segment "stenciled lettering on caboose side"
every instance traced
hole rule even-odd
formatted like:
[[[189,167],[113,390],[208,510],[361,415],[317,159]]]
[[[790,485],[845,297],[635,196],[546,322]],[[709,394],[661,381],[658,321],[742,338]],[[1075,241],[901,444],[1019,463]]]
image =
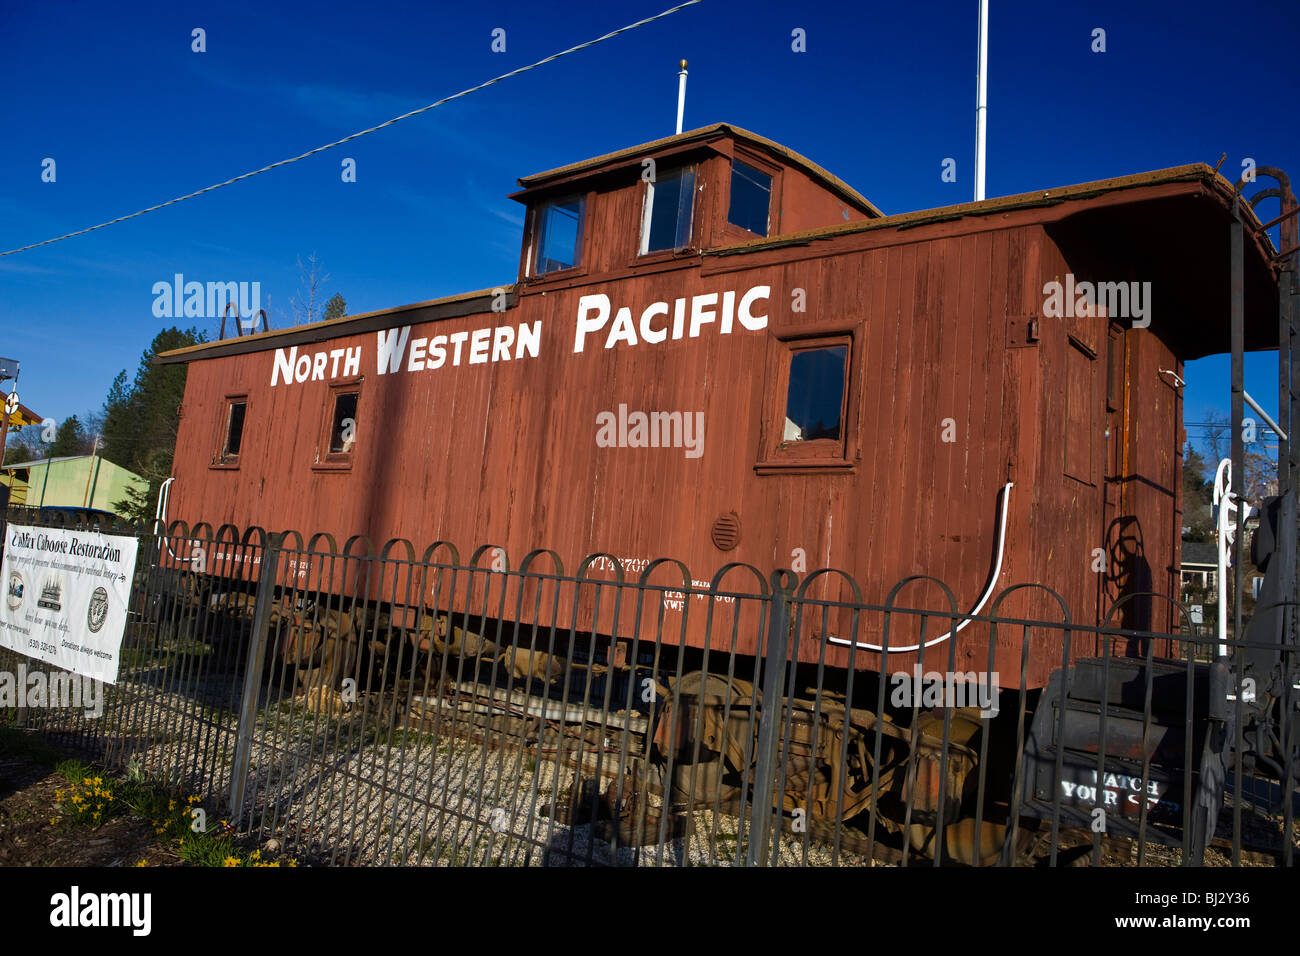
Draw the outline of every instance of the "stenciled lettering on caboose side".
[[[641,311],[638,324],[633,324],[631,307],[621,306],[610,324],[612,305],[608,295],[600,293],[581,296],[579,300],[576,331],[573,352],[582,353],[588,335],[610,326],[604,342],[604,349],[610,349],[621,342],[634,347],[642,341],[655,344],[665,341],[670,333],[673,340],[699,337],[704,325],[716,323],[720,334],[730,334],[736,321],[748,331],[760,331],[768,326],[767,314],[753,315],[756,302],[770,297],[770,285],[753,286],[737,299],[735,290],[676,298],[671,307],[667,301],[654,302]]]
[[[1098,773],[1093,769],[1083,774],[1084,781],[1063,778],[1059,781],[1063,801],[1078,806],[1114,807],[1127,814],[1136,814],[1139,810],[1144,796],[1149,813],[1174,814],[1181,812],[1181,805],[1167,797],[1168,786],[1156,780],[1144,781],[1141,777],[1107,772],[1098,786]]]
[[[768,327],[767,313],[756,314],[755,308],[770,297],[770,285],[753,286],[740,295],[735,289],[651,303],[640,312],[639,323],[634,325],[630,305],[614,309],[609,295],[599,292],[578,298],[574,352],[582,353],[586,337],[609,326],[603,345],[607,350],[622,342],[630,346],[699,337],[706,325],[716,325],[719,334],[730,334],[737,323],[747,331],[760,331]],[[486,326],[473,330],[413,338],[411,325],[379,331],[376,338],[376,371],[380,375],[500,362],[540,356],[543,323],[539,320],[514,326]],[[363,361],[361,346],[307,352],[296,347],[276,349],[273,363],[271,385],[324,381],[358,374]]]
[[[437,369],[449,364],[453,366],[482,364],[539,356],[541,336],[541,320],[528,325],[491,327],[427,337],[411,338],[411,326],[378,331],[376,341],[376,370],[379,375]],[[271,385],[330,380],[359,374],[362,363],[362,346],[299,353],[298,346],[288,349],[277,349],[274,358]]]

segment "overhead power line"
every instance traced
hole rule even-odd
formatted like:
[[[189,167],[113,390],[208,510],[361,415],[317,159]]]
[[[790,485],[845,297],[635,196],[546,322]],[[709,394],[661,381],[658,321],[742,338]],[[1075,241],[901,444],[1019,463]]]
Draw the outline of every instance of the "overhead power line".
[[[161,209],[309,157],[341,145],[485,88],[501,81],[518,75],[673,14],[703,0],[688,0],[683,3],[655,15],[630,24],[599,37],[570,48],[419,108],[392,118],[380,124],[308,151],[159,204],[74,232],[0,253],[0,257],[11,255],[75,237]]]

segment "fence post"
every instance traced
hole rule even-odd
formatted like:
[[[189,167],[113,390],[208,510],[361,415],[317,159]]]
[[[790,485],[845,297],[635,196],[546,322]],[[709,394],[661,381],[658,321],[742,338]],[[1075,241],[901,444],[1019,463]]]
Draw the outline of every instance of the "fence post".
[[[768,632],[764,657],[761,713],[759,722],[754,786],[752,799],[747,866],[768,866],[773,816],[773,785],[784,699],[784,682],[789,643],[790,617],[789,604],[797,578],[791,570],[777,569],[771,576],[772,590]]]
[[[257,705],[262,679],[271,612],[276,600],[275,593],[278,559],[284,534],[271,534],[264,549],[255,607],[254,620],[246,662],[231,783],[231,820],[236,823],[242,819],[251,752],[251,741],[257,714]]]

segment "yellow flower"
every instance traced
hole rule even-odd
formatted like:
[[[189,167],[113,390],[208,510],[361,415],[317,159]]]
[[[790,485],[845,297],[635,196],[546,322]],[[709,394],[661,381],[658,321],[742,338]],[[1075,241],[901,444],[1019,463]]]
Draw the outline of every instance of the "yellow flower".
[[[93,783],[96,785],[102,785],[102,778],[98,777],[93,778]]]
[[[58,821],[57,818],[51,818],[50,820],[50,824],[53,825],[57,824]]]
[[[169,811],[174,811],[176,808],[176,803],[174,799],[169,801],[169,805],[168,807]]]
[[[90,786],[92,782],[90,778],[83,778],[82,784],[86,786]]]
[[[105,798],[110,802],[114,799],[111,793],[106,792],[105,794]]]
[[[260,850],[254,850],[250,855],[250,859],[256,860],[260,859]]]
[[[135,864],[136,867],[145,867],[149,865],[147,859],[142,859]]]
[[[201,802],[201,798],[197,796],[191,796],[187,798],[187,802],[192,805]]]
[[[293,859],[288,861],[288,866],[292,868],[297,866],[297,861]]]
[[[237,867],[241,864],[237,857],[229,856],[223,861],[223,867]]]

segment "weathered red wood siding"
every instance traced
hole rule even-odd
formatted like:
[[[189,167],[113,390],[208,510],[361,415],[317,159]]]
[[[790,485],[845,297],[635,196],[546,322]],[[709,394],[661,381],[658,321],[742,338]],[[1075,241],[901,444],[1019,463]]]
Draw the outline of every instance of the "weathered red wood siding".
[[[1175,594],[1179,399],[1158,377],[1158,368],[1181,369],[1168,347],[1146,329],[1124,334],[1130,378],[1127,475],[1107,471],[1106,320],[1043,320],[1037,345],[1008,348],[1007,317],[1041,313],[1043,284],[1071,268],[1040,224],[1023,219],[1000,229],[985,221],[847,235],[815,243],[705,259],[613,282],[603,274],[524,292],[513,309],[413,326],[411,339],[489,326],[543,323],[539,358],[377,375],[375,333],[345,336],[304,349],[363,348],[357,440],[350,471],[316,471],[329,382],[270,386],[275,350],[191,362],[176,459],[171,518],[303,531],[411,540],[418,554],[435,539],[453,541],[465,556],[479,543],[505,547],[513,568],[531,548],[554,548],[571,572],[583,555],[599,551],[625,558],[679,557],[701,581],[732,560],[767,570],[790,566],[797,548],[807,554],[807,570],[830,566],[851,574],[867,603],[882,604],[892,586],[907,575],[928,574],[948,584],[962,613],[972,609],[993,566],[1000,489],[1011,480],[1005,559],[996,590],[1020,583],[1041,583],[1061,594],[1075,622],[1095,624],[1102,595],[1092,549],[1107,547],[1106,479],[1124,479],[1118,515],[1136,516],[1153,589]],[[850,412],[860,456],[849,473],[756,474],[772,372],[790,331],[829,326],[852,332]],[[638,315],[650,302],[769,285],[768,329],[719,334],[715,323],[697,337],[603,349],[605,328],[573,353],[578,297],[599,290]],[[597,448],[596,415],[623,403],[631,410],[704,412],[704,455],[692,460],[680,449]],[[1021,640],[1031,643],[1030,686],[1039,686],[1061,659],[1059,635],[1008,628],[999,629],[995,665],[1006,686],[1018,678]],[[1064,474],[1070,387],[1086,391],[1092,475],[1086,482]],[[951,645],[959,670],[988,670],[988,629],[976,624],[926,651],[925,666],[946,667]],[[224,428],[225,395],[249,395],[239,468],[211,468]],[[1009,596],[998,613],[1062,616],[1046,592]],[[741,521],[740,544],[724,554],[709,539],[714,518],[734,511]],[[1094,348],[1083,382],[1066,381],[1068,333]],[[946,608],[938,588],[916,582],[898,596],[900,605]],[[878,668],[877,654],[830,646],[826,663]],[[707,604],[690,601],[686,636],[699,645]],[[858,640],[880,642],[882,617],[870,611],[861,617]],[[824,577],[808,593],[848,599],[850,591]],[[895,620],[889,642],[911,644],[916,624]],[[832,612],[829,632],[848,638],[851,616]],[[742,627],[739,651],[754,652],[757,634]],[[810,609],[804,634],[821,634],[821,614]],[[893,654],[889,669],[911,667],[916,655]],[[805,638],[800,656],[816,661],[819,642]],[[947,619],[931,619],[927,639],[949,629]],[[631,634],[634,615],[626,604],[619,632]],[[666,632],[680,627],[681,611],[666,612]],[[596,627],[613,626],[608,596]],[[591,601],[584,599],[578,626],[590,626]],[[1076,637],[1074,655],[1092,650],[1090,641]],[[652,635],[657,605],[642,619]],[[611,223],[628,213],[610,202]],[[801,288],[807,311],[791,310]],[[713,633],[727,634],[724,608]],[[948,418],[957,440],[942,440]],[[674,581],[666,568],[654,581]]]

